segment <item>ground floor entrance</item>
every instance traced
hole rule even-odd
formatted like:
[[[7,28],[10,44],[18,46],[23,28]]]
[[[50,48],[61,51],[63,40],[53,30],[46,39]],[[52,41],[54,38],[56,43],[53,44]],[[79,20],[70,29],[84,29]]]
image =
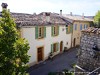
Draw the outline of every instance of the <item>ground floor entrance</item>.
[[[60,52],[62,52],[63,48],[63,41],[61,41],[60,44]]]
[[[38,62],[43,61],[44,49],[44,47],[40,47],[38,48],[37,49],[37,60]]]
[[[75,46],[76,42],[76,38],[74,38],[73,45],[74,48],[76,45]]]

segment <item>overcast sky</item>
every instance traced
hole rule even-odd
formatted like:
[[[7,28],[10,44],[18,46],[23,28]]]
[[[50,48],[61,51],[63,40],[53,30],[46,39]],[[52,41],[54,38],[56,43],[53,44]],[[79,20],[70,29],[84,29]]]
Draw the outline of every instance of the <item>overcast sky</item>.
[[[69,14],[71,11],[74,15],[75,14],[81,15],[83,12],[85,16],[86,15],[90,16],[95,15],[98,10],[100,10],[100,0],[0,0],[0,4],[2,4],[2,2],[9,4],[8,5],[8,10],[9,8],[11,12],[27,13],[34,14],[32,13],[37,13],[37,14],[41,12],[52,12],[59,13],[60,11],[61,9],[62,11],[62,13],[65,14]],[[2,9],[2,7],[0,7],[0,12]]]

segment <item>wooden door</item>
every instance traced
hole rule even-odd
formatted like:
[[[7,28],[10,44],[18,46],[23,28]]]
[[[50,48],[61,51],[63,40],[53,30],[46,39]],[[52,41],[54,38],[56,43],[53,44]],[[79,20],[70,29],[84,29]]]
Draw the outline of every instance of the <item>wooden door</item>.
[[[76,38],[74,38],[73,46],[75,47],[76,45],[75,46],[76,42]]]
[[[60,52],[62,52],[63,46],[63,41],[61,41],[60,44]]]
[[[38,62],[42,61],[43,59],[43,47],[39,47],[37,51]]]
[[[56,51],[56,42],[53,46],[53,49],[55,53]]]

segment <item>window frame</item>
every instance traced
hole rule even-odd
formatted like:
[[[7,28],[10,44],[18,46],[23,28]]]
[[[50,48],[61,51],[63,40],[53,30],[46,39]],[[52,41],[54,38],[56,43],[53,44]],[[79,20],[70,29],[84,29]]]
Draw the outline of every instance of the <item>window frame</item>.
[[[52,33],[52,36],[56,36],[59,35],[59,26],[52,26],[52,31],[51,29]]]
[[[41,39],[46,37],[46,26],[36,26],[35,29],[35,39]]]
[[[77,24],[74,24],[74,30],[77,30]]]
[[[38,27],[38,38],[43,38],[44,35],[44,27],[43,26]],[[41,32],[40,32],[40,29],[41,29]],[[41,33],[41,34],[40,34]]]

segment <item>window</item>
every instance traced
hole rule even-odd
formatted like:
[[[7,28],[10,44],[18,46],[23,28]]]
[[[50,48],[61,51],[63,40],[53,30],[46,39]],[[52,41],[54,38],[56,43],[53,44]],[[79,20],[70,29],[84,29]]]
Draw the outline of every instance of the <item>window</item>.
[[[51,52],[57,52],[59,48],[59,43],[58,42],[56,43],[51,44]]]
[[[88,28],[88,25],[84,24],[84,29]]]
[[[88,25],[86,25],[86,28],[88,28]]]
[[[77,30],[77,24],[74,24],[74,30]]]
[[[59,35],[59,26],[52,26],[51,32],[52,34],[52,36],[56,36]]]
[[[46,37],[46,27],[42,26],[36,26],[35,29],[35,38],[38,39]]]
[[[80,30],[82,30],[82,24],[80,24]]]
[[[41,39],[43,31],[43,27],[39,27],[39,31],[38,29],[39,33],[38,35]]]
[[[66,33],[71,33],[73,30],[73,25],[68,25],[66,28]]]

